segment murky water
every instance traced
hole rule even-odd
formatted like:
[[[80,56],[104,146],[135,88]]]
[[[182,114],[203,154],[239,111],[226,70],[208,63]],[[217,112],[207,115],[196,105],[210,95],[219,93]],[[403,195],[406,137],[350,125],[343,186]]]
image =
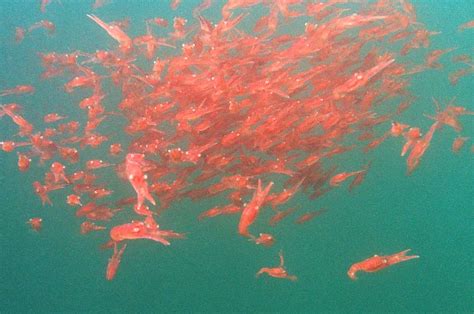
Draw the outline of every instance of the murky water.
[[[294,225],[294,218],[284,221],[276,228],[270,229],[278,241],[270,250],[251,244],[236,234],[237,217],[223,217],[197,222],[196,215],[216,204],[212,201],[181,201],[160,217],[160,224],[187,234],[187,240],[175,240],[169,248],[146,241],[136,241],[128,247],[116,278],[110,282],[103,276],[110,252],[98,248],[106,239],[105,234],[95,233],[84,236],[79,234],[80,221],[74,217],[74,211],[64,203],[65,193],[52,194],[53,207],[42,207],[30,184],[42,176],[46,168],[35,165],[26,175],[18,172],[15,153],[0,153],[0,198],[2,215],[0,234],[0,312],[7,312],[223,312],[312,312],[319,311],[342,312],[430,312],[472,312],[474,308],[473,238],[474,190],[474,154],[470,153],[474,132],[474,120],[468,116],[462,118],[464,129],[460,135],[472,137],[458,155],[451,151],[452,140],[459,134],[447,127],[436,134],[419,167],[411,176],[407,176],[405,160],[399,157],[402,140],[390,138],[376,150],[364,156],[340,158],[338,162],[349,167],[362,159],[373,163],[364,183],[350,194],[346,189],[337,189],[314,201],[301,194],[288,204],[309,210],[327,208],[327,212],[304,225]],[[34,95],[7,100],[20,102],[34,124],[36,115],[56,111],[73,116],[80,114],[73,106],[81,97],[66,94],[54,84],[39,79],[42,69],[36,52],[81,50],[90,51],[111,47],[111,40],[104,41],[105,34],[85,16],[92,12],[91,1],[64,0],[51,3],[46,14],[40,13],[38,1],[3,1],[0,5],[0,89],[24,83],[34,84],[39,90]],[[443,69],[426,71],[414,76],[410,90],[417,98],[412,107],[402,115],[404,121],[427,129],[432,121],[423,117],[423,113],[433,114],[432,96],[444,103],[455,97],[458,104],[474,111],[474,75],[464,77],[453,87],[447,75],[458,68],[447,55],[441,59]],[[456,48],[455,54],[472,54],[474,45],[474,29],[458,32],[457,26],[474,18],[473,2],[469,0],[413,0],[419,21],[440,34],[432,37],[430,49]],[[192,12],[198,1],[184,1],[176,12],[170,9],[167,1],[116,1],[93,12],[107,20],[131,18],[131,33],[138,34],[140,22],[154,16],[172,17],[178,15],[193,19]],[[421,257],[373,274],[360,274],[358,281],[349,280],[346,273],[349,266],[374,254],[391,254],[408,248]],[[54,21],[58,32],[51,38],[39,33],[27,37],[21,45],[15,45],[13,38],[15,26],[30,25],[44,17]],[[265,277],[255,279],[259,267],[278,265],[278,252],[282,247],[285,254],[285,264],[288,271],[298,276],[297,283]],[[25,222],[32,216],[42,216],[44,223],[41,233],[33,232]],[[17,131],[4,117],[0,122],[0,138],[8,138]],[[116,193],[130,193],[122,181],[111,184]],[[265,225],[271,214],[268,209],[256,223],[256,229]],[[206,15],[210,19],[220,11],[212,8]],[[90,151],[90,158],[100,157],[101,152]],[[120,131],[123,126],[115,125],[109,132]],[[116,181],[115,175],[109,174],[107,180]],[[424,56],[417,52],[412,58]]]

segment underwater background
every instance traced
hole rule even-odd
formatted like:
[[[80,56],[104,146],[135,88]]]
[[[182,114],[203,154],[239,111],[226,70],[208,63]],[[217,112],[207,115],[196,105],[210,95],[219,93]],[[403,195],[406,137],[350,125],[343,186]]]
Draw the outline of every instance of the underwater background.
[[[323,312],[473,312],[474,308],[474,164],[471,149],[474,139],[474,119],[465,115],[461,120],[465,128],[460,135],[471,138],[457,155],[451,151],[452,140],[458,135],[450,127],[436,133],[417,170],[407,177],[405,160],[399,156],[402,143],[400,139],[390,138],[364,157],[345,155],[337,160],[347,168],[360,163],[360,158],[374,161],[362,185],[350,193],[345,189],[336,189],[312,202],[301,192],[290,204],[308,210],[326,208],[327,212],[304,225],[294,225],[294,217],[283,221],[272,231],[278,241],[269,249],[250,244],[235,232],[239,216],[219,217],[198,222],[195,216],[216,204],[214,200],[181,201],[159,217],[161,223],[170,229],[185,232],[188,239],[174,241],[169,248],[149,241],[136,241],[129,245],[114,281],[105,281],[105,268],[111,252],[98,249],[106,238],[104,233],[79,234],[80,221],[74,217],[74,210],[64,204],[65,192],[52,194],[53,206],[42,207],[30,184],[43,174],[45,167],[34,166],[24,175],[17,170],[15,153],[0,153],[0,312],[210,312]],[[28,83],[38,86],[38,93],[16,100],[25,107],[28,119],[35,125],[35,116],[53,111],[74,116],[66,104],[77,102],[78,96],[66,94],[48,81],[39,78],[42,69],[37,52],[109,49],[112,41],[104,42],[105,33],[85,16],[91,12],[108,20],[131,18],[130,33],[139,34],[142,21],[155,15],[171,19],[177,15],[192,19],[192,10],[200,1],[184,1],[175,12],[171,10],[167,0],[116,0],[92,12],[92,1],[67,0],[53,2],[44,16],[39,10],[39,1],[1,0],[0,5],[0,89]],[[443,69],[425,71],[413,76],[410,91],[417,97],[412,107],[403,114],[402,122],[413,123],[425,130],[433,123],[422,114],[434,114],[432,96],[444,104],[456,96],[456,103],[474,111],[474,75],[464,77],[454,86],[449,83],[448,75],[458,67],[450,61],[451,55],[442,57]],[[458,32],[458,25],[474,19],[474,0],[417,0],[412,2],[416,9],[418,21],[441,34],[431,37],[430,50],[456,47],[456,54],[473,54],[474,29]],[[408,248],[421,257],[372,274],[361,273],[357,281],[350,280],[346,273],[350,265],[375,254],[391,254]],[[45,18],[53,20],[58,28],[54,36],[29,36],[20,46],[14,43],[15,26],[28,25]],[[294,282],[266,277],[254,278],[259,267],[277,265],[279,249],[284,251],[286,269],[299,280]],[[43,230],[37,234],[24,222],[34,216],[43,217]],[[0,139],[10,138],[16,128],[0,119]],[[208,10],[205,15],[211,19],[219,10]],[[271,213],[265,209],[261,215],[268,218]],[[119,194],[121,182],[113,189]],[[412,58],[423,55],[417,51]],[[111,182],[117,178],[110,173]]]

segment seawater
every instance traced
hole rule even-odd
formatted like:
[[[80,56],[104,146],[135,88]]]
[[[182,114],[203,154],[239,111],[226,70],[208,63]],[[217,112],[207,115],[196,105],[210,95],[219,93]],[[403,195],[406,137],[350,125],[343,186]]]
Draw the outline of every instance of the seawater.
[[[41,178],[46,168],[33,164],[29,173],[21,174],[16,167],[16,153],[0,153],[0,205],[1,211],[0,246],[0,312],[243,312],[472,312],[474,308],[473,236],[474,192],[473,154],[469,151],[474,139],[474,123],[472,117],[462,117],[464,129],[460,135],[472,137],[458,155],[451,152],[451,142],[458,135],[447,126],[436,134],[418,169],[407,177],[405,160],[399,156],[402,143],[400,139],[389,139],[376,150],[361,158],[374,162],[363,184],[350,194],[345,188],[337,189],[314,201],[309,201],[304,194],[290,201],[304,210],[327,208],[327,213],[304,225],[295,225],[292,219],[285,220],[272,232],[278,241],[270,250],[250,244],[236,234],[237,217],[223,217],[197,222],[196,215],[214,205],[212,201],[191,202],[182,201],[160,217],[160,224],[168,228],[187,233],[188,240],[175,240],[169,248],[147,241],[136,241],[128,246],[116,278],[112,282],[105,281],[105,267],[111,252],[98,249],[106,238],[104,233],[79,234],[79,220],[75,218],[73,209],[64,204],[65,192],[51,193],[55,207],[42,207],[30,184],[37,178]],[[68,95],[49,81],[40,80],[41,67],[38,52],[110,49],[115,43],[85,15],[92,12],[108,21],[131,17],[131,34],[141,34],[144,19],[157,16],[168,18],[178,15],[192,19],[191,11],[199,1],[184,1],[176,12],[170,9],[168,1],[116,1],[95,11],[91,9],[92,1],[66,0],[52,2],[44,16],[39,10],[39,1],[21,1],[3,0],[0,4],[0,89],[22,84],[34,84],[38,93],[11,99],[25,106],[26,117],[34,123],[45,113],[58,112],[72,116],[81,114],[75,106],[81,95]],[[410,90],[418,98],[400,120],[427,129],[432,122],[421,115],[434,113],[432,96],[444,103],[455,97],[458,104],[474,111],[474,75],[462,78],[456,86],[449,85],[448,74],[457,68],[450,60],[452,53],[441,58],[443,70],[430,70],[414,76]],[[456,54],[471,54],[474,46],[474,30],[457,31],[458,26],[474,18],[474,2],[470,0],[413,0],[419,21],[440,35],[432,36],[430,50],[456,47]],[[409,248],[421,258],[394,266],[374,274],[360,274],[358,281],[351,281],[345,273],[350,265],[375,254],[391,254]],[[46,17],[57,25],[57,35],[48,38],[39,31],[27,37],[21,45],[15,45],[13,38],[15,26],[28,26]],[[299,277],[297,282],[262,277],[257,280],[254,275],[260,267],[278,265],[278,250],[284,248],[286,268]],[[40,233],[33,233],[25,223],[32,216],[43,216],[44,226]],[[0,139],[10,138],[17,128],[4,119],[0,121]],[[115,187],[116,193],[130,196],[130,189],[119,181]],[[207,18],[219,20],[219,10],[206,11]],[[255,228],[272,231],[261,221]],[[340,160],[349,168],[353,160]],[[429,50],[423,49],[412,58],[423,55]],[[267,210],[261,216],[270,217]]]

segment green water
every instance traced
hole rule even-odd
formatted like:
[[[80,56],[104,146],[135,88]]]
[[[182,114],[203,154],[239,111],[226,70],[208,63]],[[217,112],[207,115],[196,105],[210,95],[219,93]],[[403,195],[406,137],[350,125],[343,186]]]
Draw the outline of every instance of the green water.
[[[42,207],[30,184],[42,176],[46,168],[36,165],[26,174],[18,173],[15,154],[0,153],[0,200],[2,215],[0,233],[0,312],[264,312],[474,312],[474,278],[473,266],[474,162],[470,147],[473,143],[474,121],[471,117],[462,117],[463,135],[472,138],[458,155],[451,152],[451,141],[458,135],[449,127],[437,132],[418,169],[410,176],[406,176],[405,160],[399,157],[401,139],[389,139],[376,150],[363,158],[374,162],[364,184],[351,193],[343,188],[332,191],[320,199],[310,202],[303,194],[289,203],[308,210],[327,207],[327,213],[304,225],[294,225],[294,216],[273,228],[264,223],[271,213],[264,211],[254,230],[271,232],[278,242],[270,249],[251,244],[236,234],[237,217],[223,217],[197,222],[196,217],[200,212],[213,206],[216,201],[180,202],[159,218],[160,225],[187,234],[188,240],[175,240],[169,248],[149,241],[135,241],[129,244],[116,277],[112,282],[105,281],[105,268],[111,252],[97,249],[106,239],[105,233],[79,234],[79,221],[70,207],[64,205],[64,193],[51,193],[54,207]],[[10,99],[24,105],[27,116],[35,125],[35,114],[58,111],[79,116],[75,106],[81,95],[67,95],[58,87],[66,78],[54,79],[55,83],[38,80],[41,68],[36,52],[85,50],[90,51],[111,47],[112,41],[104,42],[105,34],[86,17],[92,1],[64,0],[51,4],[46,15],[40,14],[38,1],[2,0],[0,4],[0,89],[20,84],[33,83],[38,89],[37,94]],[[474,2],[470,0],[414,0],[419,20],[429,29],[442,32],[432,38],[431,49],[457,48],[456,54],[471,53],[474,46],[474,29],[458,33],[457,26],[474,18]],[[419,125],[425,130],[432,123],[420,113],[433,113],[432,96],[445,102],[456,95],[458,104],[474,110],[473,75],[461,79],[455,87],[450,85],[447,76],[455,67],[446,55],[441,61],[446,67],[440,71],[429,71],[415,76],[410,90],[418,97],[412,108],[402,116],[402,121]],[[167,1],[116,1],[95,12],[109,20],[131,17],[131,32],[139,34],[141,21],[148,17],[181,15],[190,18],[197,1],[185,1],[175,13],[170,10]],[[345,275],[349,266],[374,254],[391,254],[408,248],[421,257],[373,274],[361,274],[359,280],[352,281]],[[16,25],[29,25],[43,18],[51,19],[57,26],[57,34],[49,38],[40,34],[26,38],[22,45],[15,45],[12,38]],[[260,267],[278,265],[278,251],[283,248],[288,272],[299,276],[296,282],[254,276]],[[39,233],[33,232],[25,223],[31,216],[42,216],[45,228]],[[0,121],[0,139],[9,138],[17,129],[4,119]],[[116,187],[116,193],[131,195],[130,187]],[[218,12],[210,10],[208,16]]]

